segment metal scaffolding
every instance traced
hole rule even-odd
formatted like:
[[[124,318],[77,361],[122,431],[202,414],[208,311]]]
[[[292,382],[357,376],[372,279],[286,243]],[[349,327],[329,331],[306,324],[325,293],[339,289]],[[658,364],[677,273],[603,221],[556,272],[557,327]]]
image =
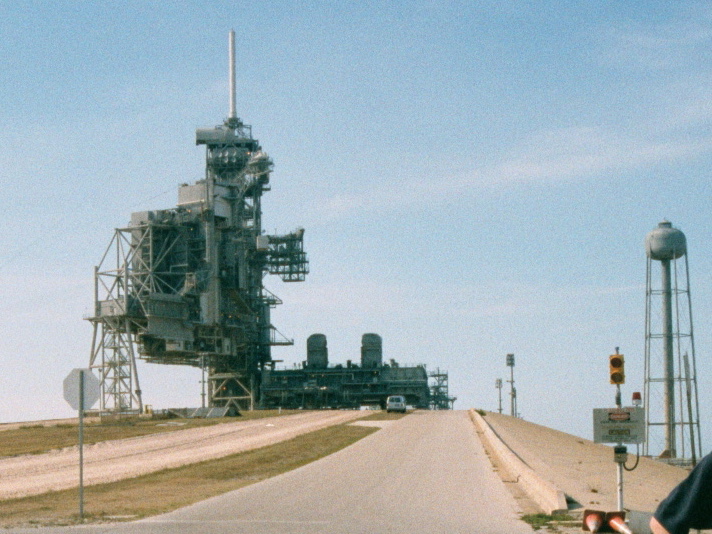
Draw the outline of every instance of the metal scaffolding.
[[[303,281],[310,268],[303,246],[304,228],[285,235],[265,235],[262,229],[261,196],[268,191],[273,162],[252,136],[251,128],[234,115],[234,31],[230,34],[231,115],[220,126],[196,130],[196,145],[206,145],[206,177],[192,185],[180,185],[177,208],[133,213],[129,227],[117,229],[95,272],[95,311],[90,319],[95,329],[89,366],[98,370],[103,382],[101,410],[112,412],[141,411],[142,403],[136,368],[136,357],[152,363],[196,366],[207,370],[209,407],[234,407],[239,411],[255,407],[262,371],[271,361],[271,346],[293,344],[271,325],[270,310],[282,302],[262,285],[265,274],[276,274],[286,282]]]
[[[453,409],[457,397],[449,395],[449,387],[448,383],[449,379],[447,371],[441,371],[439,368],[427,374],[430,379],[430,408],[434,410],[444,410]]]

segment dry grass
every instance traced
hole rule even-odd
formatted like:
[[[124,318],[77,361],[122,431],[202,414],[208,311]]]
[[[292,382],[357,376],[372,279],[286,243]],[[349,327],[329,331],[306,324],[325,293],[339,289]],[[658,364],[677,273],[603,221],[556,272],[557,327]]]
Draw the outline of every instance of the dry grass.
[[[363,421],[372,421],[391,420],[395,420],[400,419],[409,413],[413,413],[410,411],[405,414],[401,413],[388,413],[385,411],[378,411],[371,415],[365,417],[360,420]]]
[[[119,420],[114,422],[85,424],[84,431],[84,443],[88,445],[99,442],[181,430],[198,427],[276,416],[281,414],[276,410],[260,410],[245,413],[239,417],[208,419]],[[14,456],[25,454],[38,454],[61,448],[75,446],[78,442],[78,424],[65,424],[50,426],[30,425],[11,430],[3,431],[0,441],[0,457]],[[281,416],[300,412],[283,410]]]
[[[119,482],[85,487],[84,502],[85,520],[90,522],[115,521],[140,518],[167,512],[259,481],[296,468],[333,453],[376,431],[372,428],[348,425],[338,425],[309,433],[281,443],[215,460],[163,471]],[[42,525],[65,525],[78,523],[78,493],[75,489],[0,502],[0,527]]]

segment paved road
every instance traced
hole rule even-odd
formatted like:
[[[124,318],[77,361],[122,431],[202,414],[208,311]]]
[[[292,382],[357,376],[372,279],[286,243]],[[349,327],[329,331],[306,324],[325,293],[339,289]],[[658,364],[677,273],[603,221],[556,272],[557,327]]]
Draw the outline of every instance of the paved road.
[[[327,458],[282,475],[165,515],[135,523],[111,526],[67,529],[26,530],[35,534],[44,532],[121,533],[155,534],[174,533],[219,534],[228,533],[334,533],[393,533],[447,533],[516,534],[533,532],[528,525],[519,520],[515,502],[491,467],[466,412],[462,411],[417,412],[397,421],[385,422],[382,430]]]

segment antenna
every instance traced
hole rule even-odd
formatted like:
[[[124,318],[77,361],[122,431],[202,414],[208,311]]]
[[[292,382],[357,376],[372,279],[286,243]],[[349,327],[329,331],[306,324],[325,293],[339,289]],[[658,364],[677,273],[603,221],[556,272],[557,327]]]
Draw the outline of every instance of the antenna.
[[[230,103],[228,121],[233,122],[237,119],[236,110],[236,87],[235,64],[235,33],[233,29],[229,33],[229,77],[230,85],[229,89],[230,95]]]

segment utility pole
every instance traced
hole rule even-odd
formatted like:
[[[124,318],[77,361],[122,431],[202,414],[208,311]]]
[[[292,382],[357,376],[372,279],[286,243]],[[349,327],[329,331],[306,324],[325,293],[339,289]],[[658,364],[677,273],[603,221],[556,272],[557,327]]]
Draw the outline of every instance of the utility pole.
[[[497,380],[496,378],[495,386],[498,390],[498,396],[499,402],[498,407],[498,411],[501,415],[502,411],[502,380],[498,378]]]
[[[511,416],[517,417],[517,406],[516,389],[514,385],[514,380],[513,371],[515,363],[514,354],[509,353],[506,357],[506,364],[510,369],[510,380],[508,381],[510,384],[511,410]]]

